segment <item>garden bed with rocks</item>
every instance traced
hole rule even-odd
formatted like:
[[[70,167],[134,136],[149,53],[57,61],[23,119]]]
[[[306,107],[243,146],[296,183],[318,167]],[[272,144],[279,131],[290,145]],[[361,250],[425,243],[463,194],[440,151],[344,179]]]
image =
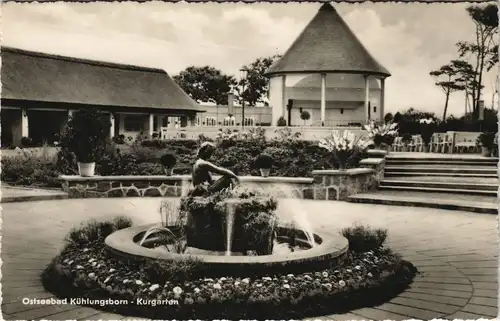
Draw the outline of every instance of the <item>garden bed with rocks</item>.
[[[285,319],[341,313],[354,309],[381,304],[403,291],[411,282],[417,271],[413,265],[383,246],[387,234],[380,230],[371,230],[359,227],[345,229],[341,232],[349,241],[350,249],[345,260],[338,267],[316,270],[312,266],[310,272],[298,274],[270,274],[266,276],[226,277],[212,277],[201,261],[195,260],[187,256],[185,260],[161,263],[153,260],[124,260],[110,254],[104,244],[104,238],[115,231],[131,226],[131,221],[122,217],[108,222],[91,222],[70,232],[66,239],[67,243],[61,253],[51,262],[41,276],[45,288],[62,298],[75,298],[127,300],[128,304],[102,305],[88,301],[83,303],[97,308],[122,314],[155,319],[208,319],[219,318]]]

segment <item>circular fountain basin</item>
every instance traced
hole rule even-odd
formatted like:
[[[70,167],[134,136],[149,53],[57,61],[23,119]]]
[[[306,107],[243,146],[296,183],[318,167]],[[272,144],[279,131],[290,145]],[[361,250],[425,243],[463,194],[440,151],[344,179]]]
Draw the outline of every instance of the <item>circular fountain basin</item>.
[[[315,246],[310,248],[306,239],[298,239],[297,244],[301,249],[288,252],[279,251],[270,255],[247,256],[243,255],[227,255],[223,256],[212,253],[197,253],[183,254],[165,251],[159,251],[154,248],[150,248],[147,241],[142,245],[137,244],[146,231],[158,224],[151,224],[123,229],[113,233],[106,238],[105,243],[108,249],[114,254],[124,259],[132,260],[137,259],[148,259],[170,261],[178,261],[190,258],[201,261],[206,268],[207,274],[215,276],[247,276],[259,274],[288,273],[300,273],[309,272],[316,269],[323,269],[335,266],[342,262],[348,249],[348,240],[337,233],[331,233],[324,231],[314,234]],[[289,233],[302,232],[287,226],[278,226],[277,231],[278,240]]]

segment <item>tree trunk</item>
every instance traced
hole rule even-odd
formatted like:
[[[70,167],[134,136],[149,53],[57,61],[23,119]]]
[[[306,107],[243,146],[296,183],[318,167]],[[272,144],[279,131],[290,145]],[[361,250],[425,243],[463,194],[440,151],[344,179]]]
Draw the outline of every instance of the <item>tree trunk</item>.
[[[444,108],[443,117],[443,121],[447,120],[446,119],[447,110],[449,102],[450,91],[449,89],[446,93],[446,99]]]

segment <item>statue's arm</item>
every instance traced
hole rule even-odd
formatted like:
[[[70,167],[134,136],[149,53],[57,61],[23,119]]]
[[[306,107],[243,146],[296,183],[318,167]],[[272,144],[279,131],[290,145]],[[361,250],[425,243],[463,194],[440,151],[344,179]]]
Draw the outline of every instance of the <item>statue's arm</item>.
[[[217,166],[209,162],[206,162],[206,161],[198,165],[200,166],[200,167],[210,172],[223,176],[228,176],[233,178],[238,179],[237,175],[231,171],[227,169],[220,167]]]

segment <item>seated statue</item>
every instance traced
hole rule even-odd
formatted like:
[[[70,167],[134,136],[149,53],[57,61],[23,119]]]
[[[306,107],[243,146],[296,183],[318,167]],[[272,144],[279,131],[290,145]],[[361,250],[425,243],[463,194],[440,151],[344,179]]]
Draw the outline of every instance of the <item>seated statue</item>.
[[[194,188],[188,195],[192,197],[206,196],[230,187],[239,182],[239,180],[236,174],[229,170],[212,164],[209,160],[215,151],[216,147],[213,143],[205,142],[201,144],[197,157],[198,158],[193,166],[192,177],[192,183]],[[213,173],[223,176],[215,181],[212,178],[211,173]]]

